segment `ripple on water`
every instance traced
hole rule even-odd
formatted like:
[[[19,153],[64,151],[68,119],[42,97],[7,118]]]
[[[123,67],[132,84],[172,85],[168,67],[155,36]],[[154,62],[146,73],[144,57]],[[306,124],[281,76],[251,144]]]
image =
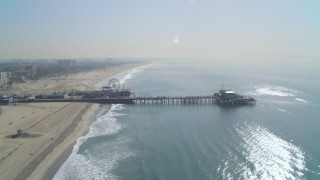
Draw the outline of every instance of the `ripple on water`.
[[[272,178],[281,179],[294,179],[303,177],[303,172],[305,169],[305,163],[304,154],[302,150],[298,147],[293,144],[282,139],[261,126],[251,123],[247,123],[246,125],[238,128],[236,130],[239,135],[243,140],[242,144],[245,148],[245,153],[248,162],[253,164],[254,169],[247,169],[248,171],[242,174],[245,177],[251,178],[268,179]]]
[[[239,151],[242,155],[236,155],[233,153],[229,153],[228,158],[226,158],[224,164],[219,165],[220,172],[224,179],[232,178],[236,177],[248,179],[300,179],[304,177],[305,161],[304,152],[298,147],[293,144],[282,139],[269,131],[265,128],[250,122],[240,125],[235,128],[235,132],[239,138]]]

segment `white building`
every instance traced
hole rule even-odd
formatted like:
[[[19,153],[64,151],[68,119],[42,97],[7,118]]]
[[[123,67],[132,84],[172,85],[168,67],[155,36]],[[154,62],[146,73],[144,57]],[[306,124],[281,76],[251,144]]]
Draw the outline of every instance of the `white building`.
[[[4,71],[6,72],[0,72],[0,89],[7,88],[8,86],[9,79],[8,72]]]

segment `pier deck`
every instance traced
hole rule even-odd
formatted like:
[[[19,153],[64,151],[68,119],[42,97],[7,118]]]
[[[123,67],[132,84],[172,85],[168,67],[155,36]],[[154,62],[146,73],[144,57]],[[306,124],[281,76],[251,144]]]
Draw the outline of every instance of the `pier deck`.
[[[134,92],[129,89],[121,89],[120,82],[117,78],[113,78],[109,81],[108,86],[104,86],[101,90],[96,90],[83,84],[77,85],[68,90],[66,89],[62,91],[56,89],[54,93],[46,95],[47,94],[41,94],[34,96],[30,95],[16,96],[12,95],[10,99],[11,102],[27,103],[31,103],[60,102],[83,102],[105,104],[217,104],[222,106],[235,105],[248,105],[255,104],[256,100],[250,97],[236,94],[234,91],[228,90],[223,90],[223,85],[219,93],[214,93],[213,95],[199,96],[168,96],[146,97],[136,97]],[[9,103],[9,99],[6,99],[5,103]]]
[[[160,96],[156,97],[137,97],[133,100],[135,104],[213,104],[215,101],[214,96],[171,96]]]
[[[134,104],[133,98],[84,98],[82,99],[27,99],[19,100],[16,102],[21,103],[38,103],[55,102],[74,102],[85,103],[89,103],[108,104]]]
[[[22,103],[34,103],[57,102],[86,102],[90,103],[109,104],[207,104],[230,105],[243,105],[252,104],[253,100],[252,98],[245,97],[230,99],[224,99],[218,98],[214,96],[158,96],[156,97],[145,97],[123,98],[94,98],[72,99],[26,99],[16,101]]]

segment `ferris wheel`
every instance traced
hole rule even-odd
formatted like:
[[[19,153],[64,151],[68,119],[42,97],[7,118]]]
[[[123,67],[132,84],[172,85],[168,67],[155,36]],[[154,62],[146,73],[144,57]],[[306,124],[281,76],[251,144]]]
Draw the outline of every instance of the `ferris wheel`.
[[[120,82],[117,78],[114,78],[110,79],[110,80],[108,84],[108,86],[114,89],[120,89]]]

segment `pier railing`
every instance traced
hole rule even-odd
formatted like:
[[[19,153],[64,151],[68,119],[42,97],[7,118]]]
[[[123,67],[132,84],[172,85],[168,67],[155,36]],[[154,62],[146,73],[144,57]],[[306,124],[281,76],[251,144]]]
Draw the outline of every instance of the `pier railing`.
[[[211,104],[215,103],[215,99],[214,96],[160,96],[156,97],[137,97],[133,100],[135,104]]]

